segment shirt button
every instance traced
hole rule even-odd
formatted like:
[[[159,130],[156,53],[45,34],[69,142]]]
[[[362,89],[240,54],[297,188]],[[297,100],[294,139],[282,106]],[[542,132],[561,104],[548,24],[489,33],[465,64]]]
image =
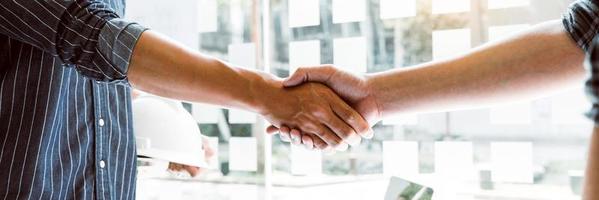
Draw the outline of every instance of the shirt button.
[[[99,122],[99,126],[104,126],[105,123],[103,119],[99,119],[98,124]]]
[[[102,159],[99,163],[100,168],[104,168],[105,166],[105,161],[103,160]]]

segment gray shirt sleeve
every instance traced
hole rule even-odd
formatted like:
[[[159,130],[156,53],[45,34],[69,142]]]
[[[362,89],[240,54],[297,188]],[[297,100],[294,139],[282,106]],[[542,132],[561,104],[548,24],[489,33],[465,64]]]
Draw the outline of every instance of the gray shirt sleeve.
[[[599,31],[599,0],[577,0],[569,6],[568,11],[564,13],[562,19],[564,27],[571,37],[583,50],[587,51],[589,48],[589,46],[595,36]]]
[[[599,48],[597,39],[595,39],[599,32],[599,0],[578,0],[570,5],[569,9],[563,16],[563,24],[573,41],[584,50],[587,55],[586,61],[584,65],[587,72],[587,79],[585,83],[585,91],[589,100],[591,101],[592,107],[590,111],[585,114],[599,126]]]

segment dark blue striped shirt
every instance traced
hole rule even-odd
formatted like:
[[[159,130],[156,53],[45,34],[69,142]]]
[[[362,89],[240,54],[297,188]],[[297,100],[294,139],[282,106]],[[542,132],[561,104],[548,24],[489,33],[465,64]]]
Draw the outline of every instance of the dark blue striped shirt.
[[[599,0],[579,0],[571,4],[569,10],[563,15],[563,23],[566,30],[574,41],[587,53],[587,62],[585,62],[585,68],[587,72],[587,80],[585,83],[585,91],[592,104],[592,108],[586,115],[599,125],[599,40],[594,40],[598,42],[593,43],[593,38],[599,38]]]
[[[0,0],[0,195],[0,199],[135,199],[136,153],[131,118],[130,86],[127,81],[127,70],[133,47],[140,35],[145,29],[139,25],[120,19],[124,12],[125,0]]]

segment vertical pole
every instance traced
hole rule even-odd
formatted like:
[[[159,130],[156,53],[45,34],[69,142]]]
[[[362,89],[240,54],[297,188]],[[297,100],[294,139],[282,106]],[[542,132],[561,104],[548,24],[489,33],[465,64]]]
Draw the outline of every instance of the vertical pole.
[[[261,0],[262,7],[261,11],[262,15],[262,55],[262,64],[264,72],[270,73],[270,55],[271,51],[270,40],[271,40],[270,33],[270,0]],[[272,199],[271,195],[272,183],[272,138],[270,135],[266,135],[263,129],[262,134],[265,134],[263,138],[264,177],[264,195],[265,195],[263,199],[268,200]],[[268,124],[263,118],[263,124]]]

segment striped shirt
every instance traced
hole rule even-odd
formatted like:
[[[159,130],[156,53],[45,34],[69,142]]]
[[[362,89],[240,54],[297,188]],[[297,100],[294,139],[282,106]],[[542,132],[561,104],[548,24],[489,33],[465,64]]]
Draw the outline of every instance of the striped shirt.
[[[599,125],[599,40],[594,40],[597,42],[593,42],[594,38],[598,38],[599,30],[599,0],[578,0],[571,4],[569,10],[563,16],[563,23],[566,30],[574,41],[587,53],[587,60],[585,63],[585,68],[587,72],[587,80],[585,84],[585,90],[589,99],[591,100],[592,108],[586,115]]]
[[[136,164],[135,139],[132,131],[130,89],[127,79],[128,63],[137,40],[145,29],[140,25],[120,19],[124,12],[125,0],[0,0],[0,194],[1,199],[135,199]]]

